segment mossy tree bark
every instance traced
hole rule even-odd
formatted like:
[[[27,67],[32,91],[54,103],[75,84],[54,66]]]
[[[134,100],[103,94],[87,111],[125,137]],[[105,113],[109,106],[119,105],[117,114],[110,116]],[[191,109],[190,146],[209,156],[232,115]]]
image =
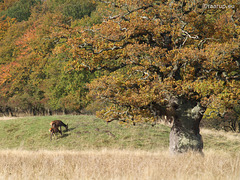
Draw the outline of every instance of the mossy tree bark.
[[[175,105],[175,112],[173,116],[174,118],[173,125],[171,129],[170,136],[170,152],[175,153],[180,153],[185,152],[190,150],[197,151],[201,153],[202,153],[203,145],[202,137],[200,134],[200,130],[199,128],[200,122],[206,109],[206,108],[203,107],[197,102],[181,99],[177,101],[177,108]]]

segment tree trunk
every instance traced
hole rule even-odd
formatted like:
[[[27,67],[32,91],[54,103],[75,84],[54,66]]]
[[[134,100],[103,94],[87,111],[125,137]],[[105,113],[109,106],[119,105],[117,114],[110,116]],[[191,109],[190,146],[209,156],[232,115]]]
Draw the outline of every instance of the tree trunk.
[[[62,111],[63,113],[64,116],[66,113],[66,109],[64,107]]]
[[[175,153],[180,153],[185,152],[190,150],[197,151],[201,153],[202,153],[203,145],[202,137],[201,137],[199,128],[200,122],[204,113],[206,109],[206,108],[201,107],[199,103],[192,101],[181,99],[177,99],[179,100],[175,100],[175,106],[171,105],[170,104],[170,109],[174,110],[174,114],[173,115],[174,119],[170,134],[170,152]]]
[[[52,111],[48,108],[47,110],[47,114],[48,116],[52,115]]]
[[[13,117],[13,113],[11,108],[10,107],[6,107],[6,111],[9,117]]]

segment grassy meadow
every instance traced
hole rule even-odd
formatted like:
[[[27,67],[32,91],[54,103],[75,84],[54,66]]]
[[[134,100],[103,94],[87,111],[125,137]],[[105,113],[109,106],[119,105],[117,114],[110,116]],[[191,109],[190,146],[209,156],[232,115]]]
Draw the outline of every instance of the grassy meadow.
[[[134,126],[119,125],[116,121],[109,124],[93,116],[73,116],[68,115],[64,116],[27,117],[8,120],[0,120],[0,179],[88,179],[112,179],[117,180],[124,179],[147,179],[145,180],[174,179],[182,180],[189,179],[221,179],[234,180],[240,179],[240,135],[235,133],[230,133],[214,131],[206,129],[201,130],[204,142],[204,157],[198,154],[188,153],[174,156],[168,153],[169,133],[170,127],[160,124],[153,126],[145,124]],[[49,132],[50,122],[58,119],[69,124],[69,130],[67,133],[63,127],[63,136],[59,135],[51,141]]]
[[[0,121],[0,149],[12,149],[35,150],[43,149],[44,150],[89,150],[106,148],[117,149],[132,149],[153,150],[166,149],[168,146],[169,140],[168,140],[170,128],[163,125],[159,125],[154,127],[144,124],[137,126],[121,125],[116,122],[113,122],[108,124],[104,121],[99,119],[94,116],[85,116],[51,116],[27,117],[16,119]],[[59,135],[51,141],[49,132],[50,122],[57,119],[62,120],[64,123],[69,125],[69,131],[65,133],[65,128],[62,126],[63,136]]]

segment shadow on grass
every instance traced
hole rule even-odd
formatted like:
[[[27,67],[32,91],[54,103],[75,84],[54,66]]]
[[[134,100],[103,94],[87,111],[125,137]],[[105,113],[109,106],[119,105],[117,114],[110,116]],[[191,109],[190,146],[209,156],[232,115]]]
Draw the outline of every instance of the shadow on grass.
[[[64,138],[70,135],[68,134],[64,134],[58,138]]]
[[[77,128],[75,127],[73,128],[69,128],[68,131],[71,131]],[[68,132],[66,130],[63,132]]]

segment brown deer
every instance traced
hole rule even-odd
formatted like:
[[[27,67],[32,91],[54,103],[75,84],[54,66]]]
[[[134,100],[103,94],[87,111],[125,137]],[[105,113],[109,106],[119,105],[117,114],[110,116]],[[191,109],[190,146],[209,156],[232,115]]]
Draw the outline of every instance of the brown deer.
[[[60,133],[62,135],[61,129],[60,131],[57,127],[53,127],[49,129],[50,134],[51,132],[50,136],[50,140],[52,140],[52,139],[53,134],[56,138],[56,133]]]
[[[56,121],[52,121],[50,124],[53,128],[56,127],[56,128],[60,127],[60,132],[61,130],[61,126],[63,126],[67,129],[65,130],[68,131],[68,124],[64,124],[61,120],[54,120]]]

